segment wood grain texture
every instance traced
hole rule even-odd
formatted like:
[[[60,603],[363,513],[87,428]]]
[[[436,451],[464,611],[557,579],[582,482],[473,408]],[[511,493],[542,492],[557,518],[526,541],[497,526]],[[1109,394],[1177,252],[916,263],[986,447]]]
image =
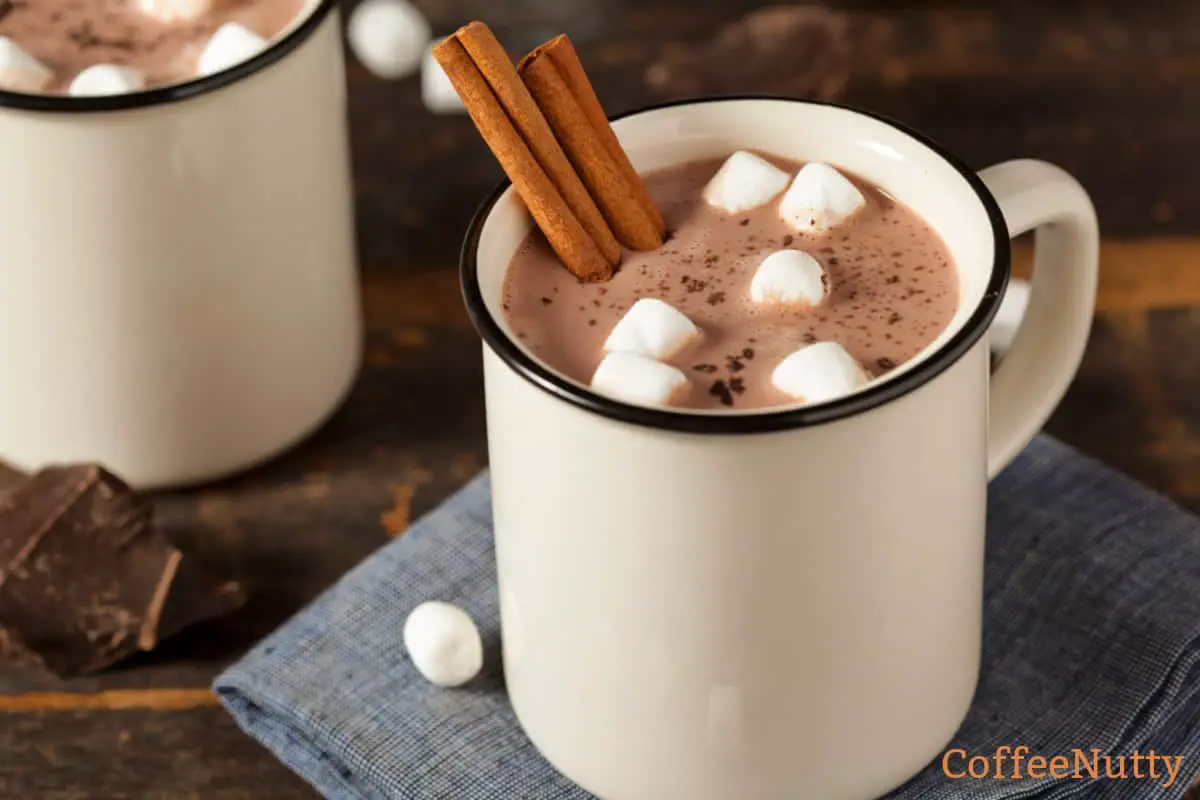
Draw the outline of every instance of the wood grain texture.
[[[222,708],[210,707],[178,712],[149,711],[61,712],[4,716],[0,725],[0,797],[16,800],[294,800],[309,800],[318,796],[307,784],[269,756],[253,741],[242,734]]]
[[[830,97],[883,113],[932,135],[975,167],[1018,156],[1046,158],[1072,170],[1093,194],[1105,232],[1099,314],[1078,379],[1049,425],[1049,431],[1200,512],[1200,237],[1197,132],[1200,128],[1200,5],[1166,0],[1069,2],[840,1],[816,12],[785,6],[766,19],[752,0],[574,0],[568,4],[535,0],[415,0],[443,35],[476,16],[489,22],[515,56],[562,31],[573,38],[606,109],[618,112],[691,94],[761,92]],[[349,98],[368,336],[365,368],[348,402],[326,427],[285,457],[231,481],[156,497],[157,511],[175,542],[201,561],[245,578],[251,598],[241,614],[198,627],[103,676],[64,682],[12,671],[0,671],[0,798],[299,798],[314,793],[239,731],[206,690],[215,672],[486,465],[479,346],[462,307],[455,271],[461,235],[475,206],[501,174],[466,118],[429,115],[420,103],[418,81],[380,82],[351,61]],[[713,69],[714,58],[742,41],[756,44],[732,69]],[[1028,264],[1028,243],[1016,247],[1018,273]],[[789,48],[803,50],[797,61],[783,60]]]

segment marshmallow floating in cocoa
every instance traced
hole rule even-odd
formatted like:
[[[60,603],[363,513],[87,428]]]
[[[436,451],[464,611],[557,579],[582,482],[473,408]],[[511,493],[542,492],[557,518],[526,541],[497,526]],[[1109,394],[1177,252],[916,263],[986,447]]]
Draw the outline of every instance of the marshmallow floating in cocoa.
[[[405,0],[366,0],[354,8],[347,25],[347,37],[350,47],[358,61],[369,71],[379,77],[387,79],[400,79],[416,72],[430,43],[432,35],[429,23],[418,9]]]
[[[790,354],[774,370],[771,377],[772,383],[780,390],[797,400],[810,404],[826,402],[851,393],[866,383],[870,379],[861,366],[840,344],[829,340],[809,345]]]
[[[68,93],[73,96],[99,96],[124,94],[142,90],[145,85],[144,75],[135,68],[110,64],[98,64],[87,68],[78,74],[69,86]]]
[[[214,6],[213,0],[138,0],[138,6],[143,13],[163,21],[174,22],[195,20],[211,12]]]
[[[819,305],[825,298],[827,291],[827,276],[819,262],[805,251],[786,249],[771,254],[764,259],[752,278],[750,289],[751,299],[757,303],[772,303],[809,306]]]
[[[199,75],[203,76],[222,71],[252,58],[265,48],[268,40],[246,27],[236,22],[228,22],[216,30],[202,52],[198,61],[197,70]]]
[[[419,672],[433,684],[446,688],[461,686],[477,675],[483,665],[483,647],[480,634],[472,619],[461,609],[451,604],[438,601],[427,601],[417,606],[407,618],[401,635],[410,659]]]
[[[666,361],[700,335],[700,331],[688,317],[664,301],[654,298],[643,298],[636,301],[614,327],[605,342],[604,347],[605,351],[620,351],[637,353],[654,359]]]
[[[827,232],[850,217],[866,204],[865,197],[854,184],[837,170],[823,163],[809,162],[798,172],[780,203],[780,213],[785,222],[799,232],[818,234]]]
[[[34,93],[44,90],[54,77],[52,70],[22,48],[10,38],[0,36],[0,88],[12,91]]]
[[[745,151],[738,151],[731,154],[703,190],[703,198],[710,205],[732,213],[744,212],[767,203],[787,187],[789,178],[788,174],[760,157]]]
[[[426,48],[421,64],[421,90],[422,100],[427,109],[436,114],[445,114],[465,112],[465,107],[457,91],[444,70],[433,54],[433,48],[438,42],[434,42]]]
[[[616,351],[606,355],[595,372],[591,384],[592,388],[601,393],[622,401],[644,405],[668,405],[682,394],[688,385],[687,377],[677,368],[636,352]]]

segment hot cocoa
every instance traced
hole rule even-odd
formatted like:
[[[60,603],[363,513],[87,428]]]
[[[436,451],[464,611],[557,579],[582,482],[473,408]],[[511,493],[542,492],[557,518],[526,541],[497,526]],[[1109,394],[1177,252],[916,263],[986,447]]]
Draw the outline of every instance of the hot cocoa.
[[[683,408],[736,410],[818,402],[895,369],[931,343],[952,319],[958,303],[958,277],[942,239],[916,213],[854,175],[843,192],[822,173],[811,187],[787,186],[802,164],[758,154],[787,175],[785,181],[769,170],[749,181],[742,172],[730,189],[713,180],[727,159],[707,159],[644,175],[645,185],[661,211],[668,231],[668,240],[656,250],[624,253],[615,275],[605,282],[579,282],[562,264],[539,231],[531,233],[513,257],[506,278],[504,310],[511,329],[535,355],[560,372],[603,393],[607,384],[620,385],[630,369],[636,380],[663,387],[665,404]],[[633,353],[610,363],[596,373],[606,355],[614,351]],[[738,195],[761,179],[757,192],[769,201]],[[668,305],[666,312],[658,304],[634,304],[650,298]]]
[[[2,88],[26,92],[108,94],[176,83],[225,68],[256,54],[266,42],[288,28],[308,6],[307,0],[6,0],[0,3],[0,35],[20,51],[0,71],[7,73]],[[97,88],[71,91],[72,82],[84,72],[101,65],[109,72],[90,84]],[[26,64],[25,57],[32,57],[34,65]]]

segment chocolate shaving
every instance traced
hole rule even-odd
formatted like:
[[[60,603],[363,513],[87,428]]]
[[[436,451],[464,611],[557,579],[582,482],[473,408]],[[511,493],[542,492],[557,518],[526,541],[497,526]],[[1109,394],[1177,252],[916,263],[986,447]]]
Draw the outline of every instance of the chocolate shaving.
[[[161,640],[194,623],[228,613],[241,606],[245,598],[240,584],[213,580],[173,546],[154,525],[151,506],[117,478],[96,465],[50,467],[23,481],[0,499],[0,659],[42,667],[64,678],[97,672],[140,650],[152,650]]]
[[[710,388],[709,393],[718,398],[721,404],[727,406],[732,406],[734,402],[733,395],[724,380],[718,379]]]

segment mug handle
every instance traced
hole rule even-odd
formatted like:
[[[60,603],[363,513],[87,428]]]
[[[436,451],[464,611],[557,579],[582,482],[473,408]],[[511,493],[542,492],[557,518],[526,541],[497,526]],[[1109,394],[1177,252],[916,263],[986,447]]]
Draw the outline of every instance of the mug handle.
[[[1037,160],[1015,160],[991,166],[978,174],[998,202],[1011,237],[1036,229],[1033,274],[1027,311],[1010,348],[991,378],[989,423],[988,476],[993,478],[1034,437],[1063,397],[1080,364],[1091,328],[1098,282],[1099,236],[1095,212],[1087,193],[1073,177],[1059,167]]]

